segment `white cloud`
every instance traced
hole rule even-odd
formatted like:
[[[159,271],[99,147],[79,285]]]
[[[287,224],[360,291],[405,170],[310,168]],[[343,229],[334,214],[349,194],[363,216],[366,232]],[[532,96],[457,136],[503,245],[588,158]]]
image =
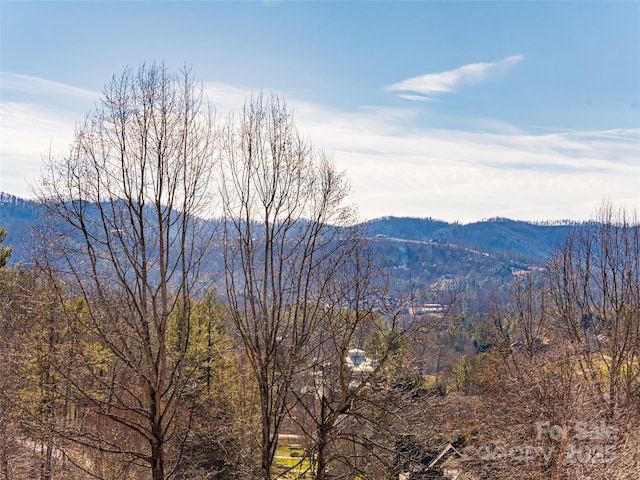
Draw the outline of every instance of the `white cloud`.
[[[358,206],[362,219],[387,215],[431,217],[468,222],[486,217],[501,216],[525,220],[563,219],[588,219],[603,197],[632,206],[640,206],[638,149],[640,144],[640,129],[624,129],[601,131],[558,131],[535,134],[521,131],[508,125],[496,125],[486,122],[491,133],[420,127],[417,110],[406,108],[369,107],[349,112],[304,101],[285,94],[299,130],[310,138],[314,145],[332,154],[338,167],[346,171],[354,192],[351,200]],[[2,166],[0,189],[16,195],[29,195],[24,178],[33,180],[39,173],[41,156],[47,152],[52,140],[54,153],[64,149],[72,139],[75,120],[80,120],[73,111],[47,108],[39,104],[8,102],[2,100],[0,154]],[[260,90],[206,82],[205,88],[221,116],[240,110],[249,96]]]
[[[426,101],[430,101],[433,99],[430,97],[422,95],[408,94],[399,93],[397,96],[404,99],[414,101],[422,101],[422,102]]]
[[[310,136],[314,144],[332,153],[339,168],[346,170],[355,192],[353,199],[364,219],[386,215],[432,217],[468,222],[486,217],[501,216],[525,220],[565,219],[587,219],[601,200],[606,197],[630,204],[640,205],[640,194],[637,189],[640,167],[637,161],[640,129],[577,132],[571,131],[533,134],[507,129],[499,133],[478,133],[454,130],[402,127],[413,122],[413,110],[368,109],[358,112],[343,112],[292,100],[298,126]]]
[[[403,98],[413,100],[424,100],[436,94],[455,91],[461,84],[479,82],[485,80],[491,73],[495,73],[520,62],[524,57],[518,54],[500,60],[495,62],[485,63],[476,63],[464,65],[455,69],[443,72],[426,74],[421,76],[414,77],[391,85],[385,88],[390,91],[401,92],[413,92],[412,96],[405,93],[398,94]]]
[[[30,196],[28,187],[39,175],[42,162],[42,157],[50,151],[56,154],[66,149],[72,141],[76,122],[63,111],[48,108],[34,104],[3,101],[0,105],[0,156],[1,160],[0,171],[0,191],[6,192],[22,196]]]
[[[36,77],[4,72],[0,72],[1,99],[0,108],[0,190],[22,196],[30,196],[29,185],[39,177],[42,157],[50,151],[55,154],[67,149],[73,138],[76,123],[83,120],[86,112],[93,108],[95,100],[99,97],[98,93],[68,85]]]
[[[32,95],[49,97],[54,95],[58,97],[62,96],[93,101],[100,95],[96,92],[61,83],[36,77],[5,72],[0,72],[0,82],[3,92],[8,91],[26,93]]]
[[[215,105],[217,112],[220,116],[225,116],[235,111],[241,111],[245,102],[253,93],[259,92],[259,90],[252,90],[251,88],[234,86],[218,82],[206,82],[204,85],[205,92],[211,102]]]

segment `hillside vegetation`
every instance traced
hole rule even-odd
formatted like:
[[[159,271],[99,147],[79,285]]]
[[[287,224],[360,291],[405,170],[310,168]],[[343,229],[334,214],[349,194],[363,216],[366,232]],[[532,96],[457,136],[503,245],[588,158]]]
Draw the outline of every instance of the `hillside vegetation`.
[[[546,262],[554,248],[565,239],[568,233],[581,225],[560,224],[550,225],[530,223],[505,219],[494,219],[464,225],[426,219],[403,217],[385,217],[366,222],[362,225],[376,253],[379,264],[389,269],[393,282],[394,294],[403,295],[410,288],[439,289],[446,284],[468,292],[500,290],[506,288],[513,278],[514,273],[539,267]],[[6,244],[13,247],[11,262],[26,264],[30,263],[28,247],[31,236],[30,230],[44,213],[43,207],[37,202],[2,193],[0,197],[0,226],[7,228]],[[219,259],[210,265],[221,265]],[[211,221],[213,230],[215,221]]]
[[[0,478],[8,480],[271,480],[290,479],[339,480],[514,479],[531,480],[638,479],[640,472],[640,223],[636,213],[604,201],[588,223],[531,224],[501,218],[464,225],[414,218],[385,218],[358,224],[355,209],[346,203],[350,189],[346,176],[299,134],[285,101],[276,95],[253,95],[239,115],[217,120],[214,108],[188,69],[174,75],[162,64],[144,64],[112,78],[66,154],[46,157],[37,202],[0,195]]]

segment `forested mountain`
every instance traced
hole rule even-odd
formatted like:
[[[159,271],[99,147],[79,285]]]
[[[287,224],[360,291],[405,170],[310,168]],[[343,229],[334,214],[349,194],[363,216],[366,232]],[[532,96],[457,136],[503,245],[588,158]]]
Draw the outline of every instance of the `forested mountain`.
[[[367,222],[367,231],[371,237],[389,237],[406,240],[414,240],[432,243],[449,244],[488,253],[508,252],[537,261],[544,261],[559,241],[565,238],[567,234],[577,223],[571,221],[551,223],[532,223],[501,218],[495,218],[467,224],[449,223],[429,218],[385,217]]]
[[[557,243],[565,238],[568,232],[576,226],[568,222],[553,224],[531,223],[500,218],[466,224],[450,223],[429,218],[385,217],[365,222],[363,226],[375,249],[382,265],[390,269],[397,291],[403,291],[409,288],[431,289],[435,286],[453,282],[466,291],[481,289],[499,289],[509,283],[514,273],[543,265]],[[13,245],[11,264],[28,263],[29,229],[42,213],[42,207],[35,201],[27,200],[5,193],[0,193],[0,226],[5,227],[7,231],[6,245]]]
[[[4,244],[13,246],[10,263],[12,265],[26,261],[26,246],[29,236],[29,228],[43,211],[41,206],[37,202],[20,198],[10,194],[0,192],[0,227],[5,227],[8,233]]]
[[[577,225],[571,222],[543,223],[532,223],[501,218],[495,218],[467,224],[453,223],[427,218],[399,217],[383,217],[363,223],[369,238],[375,239],[384,251],[392,250],[390,242],[385,240],[396,240],[395,246],[406,245],[399,249],[399,259],[403,258],[405,252],[420,250],[426,247],[427,257],[435,251],[450,250],[448,256],[456,256],[453,251],[463,251],[472,256],[479,253],[498,255],[512,255],[512,260],[539,263],[545,261],[559,240],[564,239],[568,232]],[[25,244],[29,228],[42,212],[37,202],[20,198],[0,191],[0,225],[8,229],[7,243],[14,246],[13,263],[26,260]]]

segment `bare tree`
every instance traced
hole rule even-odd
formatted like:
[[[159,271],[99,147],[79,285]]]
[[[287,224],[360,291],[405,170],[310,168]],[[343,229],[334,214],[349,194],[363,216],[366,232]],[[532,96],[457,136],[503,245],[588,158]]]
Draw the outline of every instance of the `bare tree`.
[[[482,401],[487,405],[478,412],[476,438],[468,450],[471,469],[491,478],[606,478],[636,478],[639,466],[637,440],[639,314],[638,307],[640,244],[637,218],[605,201],[592,222],[578,226],[559,247],[548,264],[546,282],[532,274],[517,279],[514,285],[513,305],[503,309],[496,331],[502,343],[482,359],[479,375],[485,379]]]
[[[206,213],[214,153],[213,110],[187,68],[177,75],[169,73],[164,65],[153,64],[126,70],[107,84],[99,104],[78,129],[69,155],[48,158],[38,194],[47,211],[46,219],[54,229],[41,230],[37,264],[58,285],[61,298],[81,298],[81,308],[67,312],[74,327],[80,331],[76,362],[83,370],[67,377],[81,406],[75,432],[66,431],[67,437],[106,454],[113,454],[137,468],[149,469],[154,480],[168,479],[179,461],[185,426],[179,421],[185,412],[185,394],[190,387],[193,370],[185,361],[190,341],[191,298],[195,296],[200,271],[212,236],[201,216]],[[91,470],[83,460],[78,465]]]
[[[575,230],[555,253],[550,263],[551,290],[561,331],[573,342],[580,347],[581,357],[580,366],[584,375],[593,381],[599,393],[597,400],[612,416],[617,408],[637,402],[640,392],[640,373],[638,366],[640,359],[640,224],[636,215],[615,207],[609,202],[604,202],[600,207],[593,222]]]
[[[550,326],[551,300],[549,290],[541,273],[535,271],[521,274],[514,279],[513,286],[516,346],[522,348],[530,358],[534,356],[544,345],[549,340],[546,336],[548,335]]]
[[[304,375],[292,385],[293,403],[292,417],[307,449],[307,457],[316,478],[324,480],[331,469],[333,474],[341,467],[331,468],[343,459],[346,450],[370,441],[367,436],[375,426],[369,411],[374,402],[372,392],[388,370],[394,353],[397,349],[404,332],[400,331],[397,312],[385,310],[382,300],[380,277],[374,256],[358,229],[354,229],[353,248],[333,280],[325,298],[326,308],[330,314],[319,329],[313,334],[307,348],[310,352],[304,366]],[[359,423],[368,424],[369,428],[352,428]]]
[[[331,311],[325,307],[329,288],[353,245],[344,229],[353,219],[353,210],[343,204],[348,188],[344,178],[325,155],[316,152],[297,132],[286,104],[276,96],[265,98],[260,93],[246,104],[240,121],[230,121],[224,136],[222,193],[225,215],[224,253],[229,313],[240,336],[257,382],[261,419],[261,446],[262,478],[270,479],[279,432],[286,417],[292,382],[299,373],[306,356],[313,352],[306,348],[312,336],[329,318]]]

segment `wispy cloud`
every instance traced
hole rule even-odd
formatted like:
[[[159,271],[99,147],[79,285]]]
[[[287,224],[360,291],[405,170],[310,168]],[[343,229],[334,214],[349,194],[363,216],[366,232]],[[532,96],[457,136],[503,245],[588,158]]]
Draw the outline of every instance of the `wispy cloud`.
[[[427,74],[402,81],[386,87],[387,90],[397,92],[405,92],[398,95],[403,98],[413,100],[424,100],[441,93],[454,91],[464,84],[479,82],[484,80],[490,76],[518,63],[524,59],[523,55],[518,54],[493,62],[467,64],[449,71]],[[410,95],[406,92],[413,92]]]
[[[345,170],[353,188],[352,200],[363,219],[388,215],[427,216],[464,222],[474,221],[486,217],[501,216],[525,220],[564,219],[587,219],[604,197],[629,205],[640,205],[638,151],[640,128],[596,131],[554,131],[538,133],[525,132],[507,125],[489,125],[482,132],[421,127],[417,109],[376,106],[347,111],[302,100],[284,93],[294,113],[294,119],[301,133],[309,137],[315,146],[333,155],[338,168]],[[2,162],[0,189],[18,195],[28,195],[25,179],[32,181],[39,172],[41,157],[52,146],[54,153],[65,148],[73,134],[75,113],[28,103],[8,102],[2,98],[0,155]],[[248,97],[259,90],[217,83],[206,83],[205,87],[221,118],[228,113],[241,110]]]
[[[66,112],[31,103],[9,102],[3,100],[0,105],[0,190],[17,195],[30,196],[28,185],[32,183],[39,177],[43,156],[47,155],[50,150],[55,155],[67,149],[73,139],[75,124],[73,116]]]
[[[0,106],[0,190],[18,195],[29,196],[30,192],[27,186],[39,177],[43,156],[50,151],[55,154],[67,149],[72,140],[76,123],[82,121],[86,113],[93,108],[95,102],[99,97],[99,93],[58,82],[31,76],[5,72],[0,72],[1,101]]]
[[[87,100],[95,100],[99,95],[99,93],[58,82],[31,76],[5,72],[0,72],[0,83],[2,86],[3,93],[10,91],[31,94],[29,95],[47,96],[54,95],[70,97]]]
[[[486,217],[501,216],[524,220],[571,219],[588,219],[601,199],[606,198],[632,205],[640,205],[640,194],[636,186],[640,173],[637,157],[640,129],[627,129],[600,131],[560,131],[540,133],[523,132],[513,128],[491,133],[421,127],[414,122],[414,110],[376,108],[353,112],[346,112],[293,100],[297,125],[319,146],[332,153],[337,165],[346,171],[355,192],[353,199],[364,219],[386,215],[427,216],[469,222]]]

